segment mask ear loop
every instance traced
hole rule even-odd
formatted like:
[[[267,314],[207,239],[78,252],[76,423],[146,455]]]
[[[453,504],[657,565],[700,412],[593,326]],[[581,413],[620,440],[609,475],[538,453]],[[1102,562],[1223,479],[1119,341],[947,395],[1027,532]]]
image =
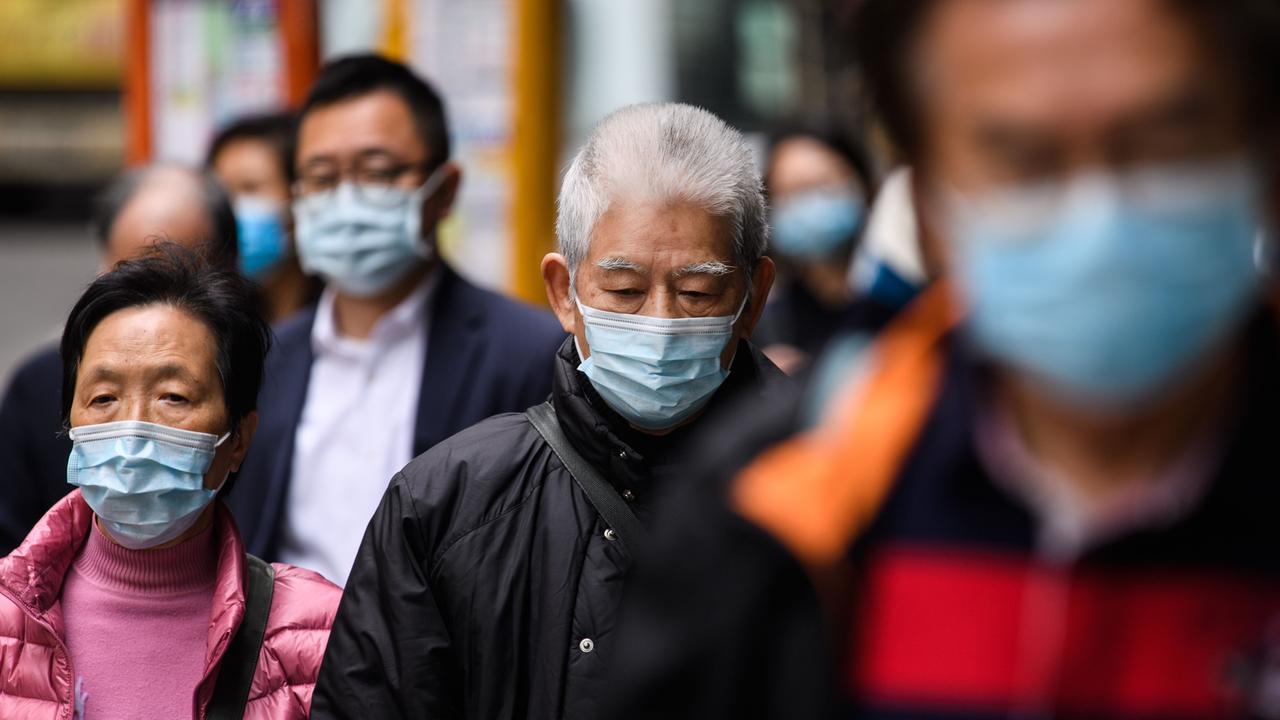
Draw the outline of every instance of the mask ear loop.
[[[228,471],[216,488],[211,491],[215,496],[225,487],[229,479],[231,472],[229,468]],[[227,431],[220,437],[214,445],[215,450],[220,447],[232,436],[233,432],[231,431]]]
[[[415,192],[415,194],[421,194],[420,203],[425,203],[428,199],[432,198],[442,185],[444,177],[444,170],[451,164],[447,161],[436,168]]]
[[[433,198],[443,184],[445,176],[444,170],[450,165],[447,161],[435,169],[423,183],[414,192],[415,198],[411,205],[416,213],[420,216],[427,201]],[[433,226],[428,236],[418,238],[415,247],[417,254],[425,260],[432,260],[438,252],[437,245],[438,240],[434,238],[437,231],[436,226]]]

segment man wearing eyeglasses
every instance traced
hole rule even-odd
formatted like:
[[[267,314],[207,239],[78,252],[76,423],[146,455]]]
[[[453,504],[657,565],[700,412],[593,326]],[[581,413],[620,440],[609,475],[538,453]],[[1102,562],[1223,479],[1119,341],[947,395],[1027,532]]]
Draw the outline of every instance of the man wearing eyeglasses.
[[[460,169],[452,162],[444,106],[434,89],[404,66],[371,54],[341,58],[324,67],[299,113],[294,156],[297,180],[293,189],[297,252],[303,269],[321,277],[327,284],[317,306],[279,328],[260,402],[262,442],[244,463],[242,474],[251,476],[231,500],[250,553],[315,569],[337,584],[344,584],[366,526],[391,476],[412,458],[452,434],[493,414],[524,409],[547,398],[555,353],[565,334],[551,315],[470,285],[438,257],[435,229],[451,210],[460,182]]]

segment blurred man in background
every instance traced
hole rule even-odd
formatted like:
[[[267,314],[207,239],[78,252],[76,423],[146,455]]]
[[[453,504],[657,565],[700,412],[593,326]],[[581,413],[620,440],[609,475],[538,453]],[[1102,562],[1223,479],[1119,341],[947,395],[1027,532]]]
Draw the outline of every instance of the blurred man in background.
[[[548,295],[564,329],[572,334],[557,353],[551,400],[522,414],[490,418],[438,445],[395,476],[362,544],[315,695],[315,718],[599,718],[601,681],[617,646],[615,627],[625,579],[651,521],[652,499],[664,487],[687,479],[676,455],[707,413],[738,399],[766,397],[787,381],[748,341],[773,280],[760,179],[743,136],[706,111],[686,105],[652,104],[619,109],[596,128],[566,174],[558,202],[558,252],[547,256],[541,265]]]
[[[101,248],[100,270],[107,271],[118,262],[142,255],[160,239],[199,249],[215,266],[232,267],[237,261],[235,220],[226,194],[213,179],[196,170],[174,165],[158,165],[126,172],[109,184],[95,200],[90,226]],[[61,365],[56,345],[51,343],[17,368],[0,405],[0,465],[7,469],[0,478],[0,553],[9,553],[48,509],[70,490],[66,483],[66,464],[71,445],[61,421],[59,407]]]
[[[1275,717],[1280,650],[1280,483],[1274,433],[1280,401],[1280,327],[1252,252],[1277,181],[1275,129],[1280,118],[1280,6],[1271,0],[1075,0],[867,0],[853,39],[890,130],[914,169],[927,252],[944,275],[895,322],[838,392],[813,395],[781,425],[773,419],[748,432],[717,465],[731,509],[688,500],[661,549],[686,561],[653,567],[629,631],[620,715],[634,717]],[[800,433],[732,470],[770,441],[799,429]]]
[[[289,210],[292,175],[292,148],[294,124],[292,115],[283,113],[241,118],[222,129],[211,143],[205,165],[223,185],[231,197],[236,220],[241,272],[261,285],[263,314],[271,323],[279,323],[315,300],[319,290],[318,282],[304,274],[298,262],[291,237],[292,223]]]
[[[462,174],[452,161],[444,105],[434,90],[407,67],[373,55],[342,58],[323,67],[299,113],[295,149],[295,243],[303,270],[321,276],[327,285],[317,305],[279,328],[261,401],[260,440],[242,468],[242,491],[230,500],[251,553],[314,569],[341,585],[345,581],[366,526],[392,476],[411,459],[452,434],[493,414],[523,409],[547,397],[555,352],[565,336],[552,315],[475,287],[456,274],[438,255],[435,230],[452,208]]]

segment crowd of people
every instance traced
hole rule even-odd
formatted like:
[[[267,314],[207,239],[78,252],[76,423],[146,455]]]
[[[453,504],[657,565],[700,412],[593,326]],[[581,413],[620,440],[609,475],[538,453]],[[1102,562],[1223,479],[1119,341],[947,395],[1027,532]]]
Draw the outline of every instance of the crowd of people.
[[[863,0],[849,23],[863,84],[900,166],[882,181],[866,142],[818,124],[778,129],[760,162],[743,134],[709,111],[677,102],[620,107],[595,126],[564,172],[556,204],[556,249],[540,262],[549,308],[538,308],[471,284],[439,253],[436,228],[450,214],[466,171],[453,159],[445,101],[421,75],[377,54],[328,62],[295,114],[242,118],[215,136],[202,169],[163,164],[128,171],[102,191],[93,216],[102,268],[69,313],[58,345],[32,351],[0,402],[0,680],[2,719],[242,718],[1165,718],[1280,717],[1280,483],[1271,422],[1280,401],[1280,337],[1272,230],[1280,219],[1280,4],[1272,0],[999,0]]]

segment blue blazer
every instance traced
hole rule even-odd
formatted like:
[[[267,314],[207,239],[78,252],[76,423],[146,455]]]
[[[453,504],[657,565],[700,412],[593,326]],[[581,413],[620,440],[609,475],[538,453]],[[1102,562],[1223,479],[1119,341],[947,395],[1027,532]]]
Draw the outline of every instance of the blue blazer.
[[[18,367],[0,404],[0,555],[6,555],[17,547],[49,508],[74,488],[67,483],[66,469],[72,444],[62,427],[60,402],[62,367],[57,344],[43,347]]]
[[[427,349],[414,433],[413,454],[419,455],[440,441],[492,415],[523,410],[546,399],[550,392],[556,351],[567,335],[552,314],[473,286],[445,265],[429,311]],[[249,552],[270,561],[278,559],[283,517],[292,473],[295,434],[306,398],[313,357],[311,334],[316,311],[314,305],[277,328],[277,338],[268,359],[259,405],[259,425],[249,453],[227,498]],[[363,480],[385,486],[391,478],[371,476]]]

